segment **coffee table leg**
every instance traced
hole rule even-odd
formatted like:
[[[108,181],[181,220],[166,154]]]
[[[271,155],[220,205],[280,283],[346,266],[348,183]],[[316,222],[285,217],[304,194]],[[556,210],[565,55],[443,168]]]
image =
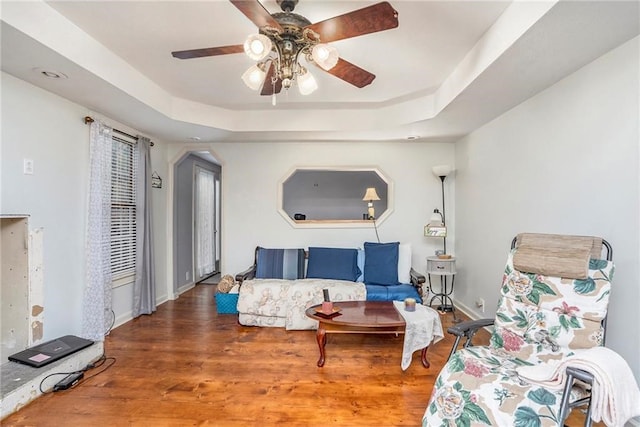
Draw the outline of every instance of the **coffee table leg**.
[[[326,334],[326,330],[322,327],[322,323],[318,327],[316,336],[319,349],[320,353],[320,357],[317,363],[317,367],[323,367],[325,360],[325,356]]]
[[[430,363],[428,361],[426,357],[426,352],[427,354],[428,347],[426,347],[422,349],[421,356],[421,361],[423,365],[425,368],[429,368],[430,367]]]

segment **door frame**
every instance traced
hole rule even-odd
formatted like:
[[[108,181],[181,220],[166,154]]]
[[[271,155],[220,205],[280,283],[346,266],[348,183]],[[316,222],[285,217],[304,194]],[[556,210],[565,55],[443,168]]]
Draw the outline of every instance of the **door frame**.
[[[212,155],[221,169],[220,174],[220,241],[220,270],[222,270],[224,265],[224,247],[225,247],[223,230],[225,217],[224,212],[224,199],[225,195],[224,184],[224,161],[209,144],[185,144],[180,146],[168,146],[168,153],[169,160],[168,165],[167,192],[167,221],[170,226],[166,228],[167,252],[166,272],[167,278],[166,282],[167,296],[168,300],[174,300],[179,297],[179,293],[175,290],[175,279],[174,274],[176,261],[174,248],[175,242],[174,234],[175,228],[175,223],[174,206],[176,202],[174,197],[175,187],[175,167],[183,158],[191,153],[200,152],[207,152]]]

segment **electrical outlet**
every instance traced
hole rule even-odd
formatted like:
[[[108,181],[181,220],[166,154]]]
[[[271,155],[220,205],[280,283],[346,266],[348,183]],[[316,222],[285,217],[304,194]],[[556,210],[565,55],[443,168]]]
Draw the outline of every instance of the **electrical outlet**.
[[[477,307],[482,309],[482,313],[486,312],[485,311],[485,302],[483,298],[478,298],[476,301],[476,305]]]
[[[34,173],[34,161],[31,159],[24,158],[23,161],[23,173],[26,175],[33,175]]]
[[[185,274],[185,280],[188,281],[189,281],[190,277],[190,273],[187,271]]]

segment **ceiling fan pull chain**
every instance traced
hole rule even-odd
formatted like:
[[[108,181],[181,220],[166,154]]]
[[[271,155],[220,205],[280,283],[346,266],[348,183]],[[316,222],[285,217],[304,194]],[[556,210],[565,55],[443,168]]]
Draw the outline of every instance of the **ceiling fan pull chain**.
[[[272,106],[274,106],[275,107],[277,102],[276,95],[276,88],[277,78],[275,74],[271,77],[272,87],[273,85],[272,96]]]

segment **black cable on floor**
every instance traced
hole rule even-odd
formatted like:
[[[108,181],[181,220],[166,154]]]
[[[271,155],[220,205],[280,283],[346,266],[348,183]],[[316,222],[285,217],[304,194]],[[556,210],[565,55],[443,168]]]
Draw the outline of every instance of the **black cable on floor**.
[[[104,353],[96,362],[90,363],[83,368],[79,370],[70,372],[63,372],[53,373],[48,375],[43,378],[39,385],[39,389],[42,394],[48,394],[54,391],[55,383],[49,390],[45,391],[42,388],[43,383],[49,378],[58,375],[64,375],[66,376],[74,374],[84,373],[93,369],[99,368],[103,366],[108,361],[112,361],[108,365],[101,370],[89,376],[85,377],[76,384],[76,386],[89,379],[94,377],[108,369],[116,363],[116,357],[107,357]]]

